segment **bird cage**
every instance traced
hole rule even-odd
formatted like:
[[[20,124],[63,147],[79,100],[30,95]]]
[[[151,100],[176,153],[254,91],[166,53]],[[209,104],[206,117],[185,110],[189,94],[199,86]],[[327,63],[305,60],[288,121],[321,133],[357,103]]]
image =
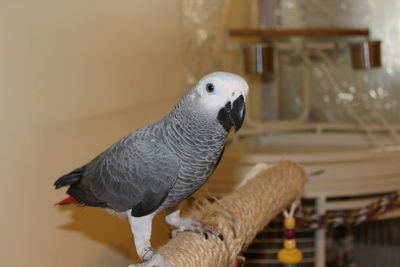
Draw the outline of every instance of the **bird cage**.
[[[304,197],[318,215],[329,211],[359,208],[377,197],[400,189],[400,134],[400,127],[384,116],[377,107],[370,89],[361,87],[362,83],[356,83],[357,75],[352,76],[352,72],[358,72],[380,67],[380,41],[370,41],[368,29],[263,29],[253,30],[234,29],[229,32],[232,37],[239,38],[246,37],[259,38],[259,42],[241,44],[243,58],[244,70],[250,70],[247,74],[253,90],[249,105],[246,127],[231,140],[232,146],[227,152],[226,164],[230,164],[230,169],[241,165],[243,174],[252,163],[263,162],[273,162],[285,157],[299,162],[311,172],[323,169],[324,173],[316,177],[312,177],[306,187]],[[275,256],[277,248],[281,245],[282,228],[278,221],[267,226],[245,253],[248,259],[246,266],[280,266]],[[326,249],[327,244],[326,229],[321,228],[315,231],[305,228],[300,228],[299,246],[304,250],[305,258],[298,266],[325,266],[327,260]],[[324,115],[316,113],[324,109],[323,105],[329,106]],[[295,42],[288,41],[292,37],[302,37]],[[261,114],[269,113],[275,116],[266,117]],[[253,70],[269,70],[262,73]],[[290,79],[291,84],[288,89],[288,83],[286,79]],[[273,66],[262,66],[272,62]],[[275,58],[269,61],[264,58]],[[245,59],[250,56],[255,59]],[[324,97],[329,99],[324,102]]]

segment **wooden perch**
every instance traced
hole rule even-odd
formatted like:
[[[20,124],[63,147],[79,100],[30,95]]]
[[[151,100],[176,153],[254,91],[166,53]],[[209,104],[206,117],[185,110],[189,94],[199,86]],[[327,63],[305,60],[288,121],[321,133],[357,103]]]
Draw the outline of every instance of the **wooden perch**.
[[[301,197],[304,185],[307,179],[304,169],[297,164],[287,161],[282,161],[272,167],[262,169],[251,180],[237,190],[217,201],[205,205],[203,209],[191,215],[197,220],[215,229],[225,237],[223,241],[213,235],[207,239],[200,235],[189,232],[180,233],[157,251],[174,267],[218,267],[231,266],[242,249],[250,244],[260,230],[272,219],[292,203]]]

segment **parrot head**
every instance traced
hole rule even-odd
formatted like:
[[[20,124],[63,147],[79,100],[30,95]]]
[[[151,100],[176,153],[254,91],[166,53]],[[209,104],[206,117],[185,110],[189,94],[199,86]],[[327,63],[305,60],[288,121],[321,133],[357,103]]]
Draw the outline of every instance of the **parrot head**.
[[[217,121],[226,129],[228,130],[233,127],[235,132],[239,130],[243,123],[246,111],[245,102],[249,89],[247,82],[241,76],[226,72],[214,72],[203,77],[195,86],[191,91],[190,97],[199,104],[198,107],[199,108],[210,116],[214,116]]]

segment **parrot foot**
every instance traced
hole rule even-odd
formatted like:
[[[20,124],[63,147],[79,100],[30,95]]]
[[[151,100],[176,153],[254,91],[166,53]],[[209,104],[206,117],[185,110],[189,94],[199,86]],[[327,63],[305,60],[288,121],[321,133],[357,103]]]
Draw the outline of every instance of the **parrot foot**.
[[[150,251],[145,254],[143,258],[144,258],[144,262],[137,264],[129,264],[128,267],[172,267],[172,265],[168,262],[167,262],[163,256],[151,250],[152,254],[148,256],[152,256],[150,257],[152,258],[146,259],[145,258]]]
[[[192,219],[193,218],[187,217],[183,218],[179,216],[179,210],[176,211],[168,215],[166,218],[167,223],[177,228],[178,229],[174,229],[171,233],[171,236],[174,237],[179,233],[184,232],[188,232],[188,231],[203,235],[207,240],[210,234],[218,237],[222,242],[224,239],[223,235],[218,232],[210,227],[207,226],[199,222]]]
[[[179,233],[186,232],[193,232],[202,235],[207,239],[208,239],[209,235],[212,235],[218,238],[219,238],[222,242],[224,238],[222,234],[221,234],[215,230],[207,226],[206,226],[199,222],[193,220],[191,224],[190,225],[180,226],[179,228],[175,229],[171,232],[171,236],[174,237]]]

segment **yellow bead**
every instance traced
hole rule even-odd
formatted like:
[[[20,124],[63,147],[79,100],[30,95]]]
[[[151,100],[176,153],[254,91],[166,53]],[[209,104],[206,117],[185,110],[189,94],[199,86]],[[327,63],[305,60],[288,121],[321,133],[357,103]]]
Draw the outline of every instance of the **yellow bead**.
[[[278,255],[278,259],[281,263],[286,264],[295,264],[299,263],[302,259],[302,254],[300,250],[296,249],[289,250],[285,249],[283,249],[279,251]]]
[[[284,225],[286,229],[294,229],[296,225],[295,218],[291,217],[287,217],[289,218],[285,218],[284,221]]]
[[[288,250],[291,250],[296,248],[296,240],[294,239],[288,239],[284,240],[284,248]]]

